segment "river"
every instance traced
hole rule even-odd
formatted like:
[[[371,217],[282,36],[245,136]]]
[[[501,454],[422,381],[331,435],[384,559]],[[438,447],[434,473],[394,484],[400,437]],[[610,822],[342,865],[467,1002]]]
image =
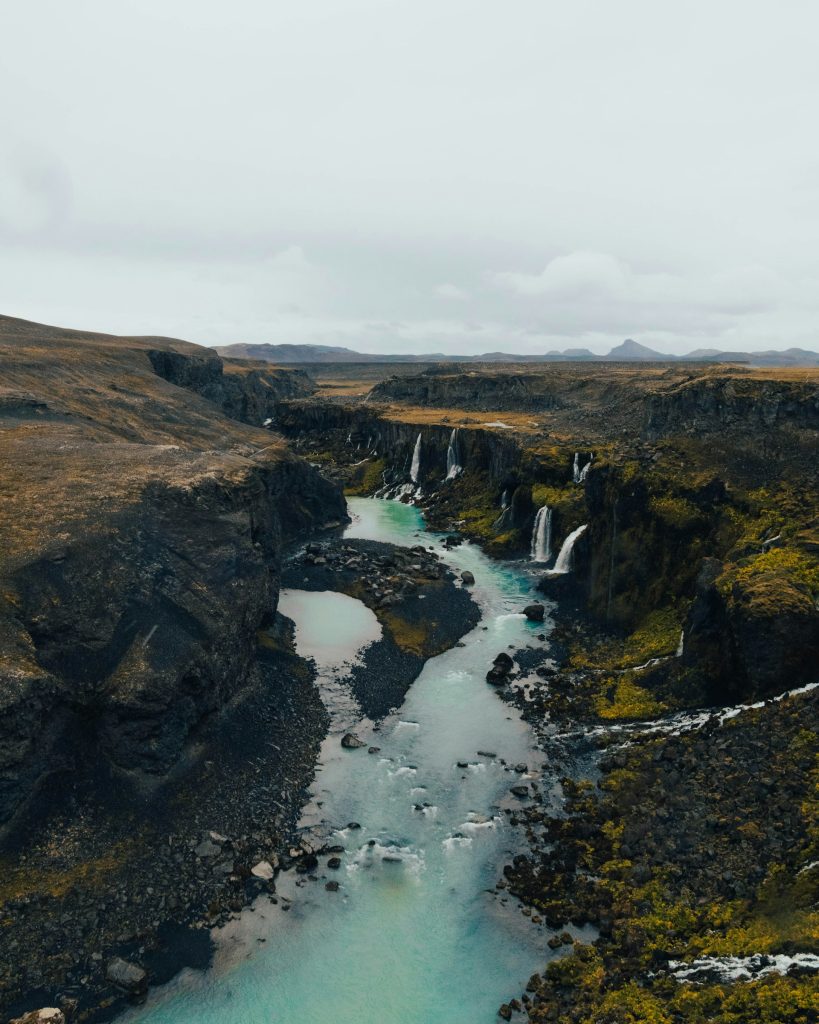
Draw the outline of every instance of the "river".
[[[523,989],[530,975],[548,960],[547,932],[522,915],[516,902],[495,888],[503,863],[524,846],[504,810],[516,804],[509,787],[539,776],[539,760],[530,730],[484,681],[487,670],[497,652],[537,644],[550,623],[532,626],[520,612],[532,595],[532,576],[523,564],[493,562],[467,543],[447,553],[436,536],[424,533],[419,511],[396,501],[350,500],[353,521],[345,536],[407,544],[433,544],[454,570],[472,570],[482,619],[459,646],[427,662],[400,709],[377,727],[356,715],[356,705],[343,683],[343,664],[362,655],[381,629],[371,612],[350,597],[283,591],[281,610],[296,620],[298,652],[316,659],[322,693],[333,720],[302,824],[305,833],[345,846],[341,868],[331,871],[322,857],[317,882],[287,871],[277,878],[278,904],[264,897],[215,935],[217,950],[212,967],[204,972],[185,971],[171,983],[151,993],[147,1004],[120,1019],[131,1024],[477,1024],[495,1022],[498,1005]],[[350,726],[379,753],[342,750],[338,738]],[[324,889],[329,878],[339,883],[338,892]]]

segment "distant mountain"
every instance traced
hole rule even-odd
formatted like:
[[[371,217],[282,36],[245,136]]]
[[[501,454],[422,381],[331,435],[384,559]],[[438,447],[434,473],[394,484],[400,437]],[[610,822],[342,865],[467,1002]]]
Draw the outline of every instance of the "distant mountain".
[[[442,353],[408,354],[363,353],[344,347],[320,345],[274,344],[235,344],[215,347],[218,353],[226,358],[259,360],[277,364],[404,363],[532,363],[578,361],[633,362],[675,362],[679,361],[741,363],[756,366],[819,367],[819,353],[797,348],[782,351],[768,350],[760,352],[731,352],[714,349],[697,349],[680,356],[664,354],[629,338],[602,357],[584,348],[571,348],[561,351],[554,350],[541,354],[519,354],[496,351],[474,355],[454,355]]]
[[[362,353],[343,347],[319,345],[275,344],[252,344],[238,343],[225,346],[215,346],[217,353],[223,357],[237,359],[251,359],[277,363],[349,363],[432,362],[447,361],[457,357],[448,356],[443,353],[432,353],[420,355],[404,354],[391,355]]]
[[[669,356],[647,347],[631,339],[626,339],[624,342],[614,348],[603,358],[608,361],[667,361]]]

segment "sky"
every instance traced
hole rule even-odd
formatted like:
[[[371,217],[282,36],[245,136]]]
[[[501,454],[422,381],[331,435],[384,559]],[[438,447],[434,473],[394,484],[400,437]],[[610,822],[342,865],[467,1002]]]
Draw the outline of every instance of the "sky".
[[[819,7],[814,0],[694,0],[673,4],[645,0],[218,0],[28,0],[4,4],[0,24],[0,312],[46,323],[124,334],[164,334],[207,344],[257,342],[342,345],[366,352],[532,353],[578,346],[602,353],[628,336],[664,352],[819,347],[819,59]]]

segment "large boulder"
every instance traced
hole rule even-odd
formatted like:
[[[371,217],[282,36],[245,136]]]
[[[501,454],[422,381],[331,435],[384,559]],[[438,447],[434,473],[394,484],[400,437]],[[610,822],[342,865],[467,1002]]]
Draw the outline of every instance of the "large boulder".
[[[51,1007],[28,1012],[24,1015],[9,1022],[9,1024],[65,1024],[65,1017],[62,1011],[59,1009]]]
[[[115,958],[108,963],[106,970],[106,977],[108,981],[132,995],[142,994],[147,988],[147,972],[138,965],[119,958]]]
[[[494,685],[501,685],[505,683],[514,666],[512,658],[505,652],[500,652],[493,661],[493,665],[487,674],[486,681]]]

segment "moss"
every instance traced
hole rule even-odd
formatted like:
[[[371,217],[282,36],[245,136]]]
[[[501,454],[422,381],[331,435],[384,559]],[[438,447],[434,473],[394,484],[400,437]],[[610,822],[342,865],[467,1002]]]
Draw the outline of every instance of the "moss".
[[[557,487],[539,483],[532,486],[532,499],[536,508],[547,505],[559,513],[565,524],[570,524],[569,529],[573,528],[582,522],[585,509],[585,501],[583,488],[573,484],[562,487]]]
[[[352,496],[369,496],[381,487],[383,482],[383,474],[386,467],[386,460],[382,458],[366,464],[361,470],[359,476],[345,488],[345,494]]]
[[[431,644],[431,632],[434,624],[422,619],[412,622],[394,610],[376,610],[377,616],[389,632],[398,647],[403,651],[423,657],[428,657]]]
[[[682,497],[671,495],[652,496],[649,501],[649,508],[653,515],[663,523],[675,530],[684,531],[692,530],[703,524],[704,520],[701,512],[692,502]]]
[[[607,679],[603,684],[605,691],[596,695],[594,699],[594,705],[597,715],[604,720],[642,720],[655,717],[667,709],[662,702],[657,701],[651,693],[636,682],[633,674],[627,673],[613,681]]]
[[[17,866],[0,862],[0,903],[13,899],[23,899],[38,895],[45,895],[57,899],[76,887],[82,887],[89,890],[94,890],[102,879],[124,868],[133,857],[136,840],[115,844],[106,854],[60,869],[33,868],[25,865]]]
[[[766,575],[780,577],[784,576],[798,585],[804,587],[813,593],[819,590],[819,564],[816,560],[801,552],[790,548],[783,547],[770,549],[734,571],[726,582],[736,582],[742,585]]]

